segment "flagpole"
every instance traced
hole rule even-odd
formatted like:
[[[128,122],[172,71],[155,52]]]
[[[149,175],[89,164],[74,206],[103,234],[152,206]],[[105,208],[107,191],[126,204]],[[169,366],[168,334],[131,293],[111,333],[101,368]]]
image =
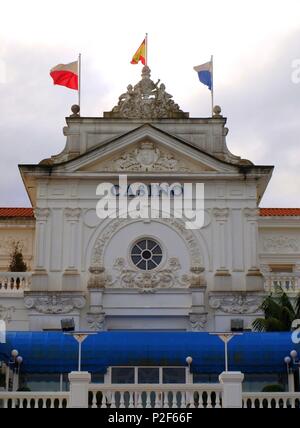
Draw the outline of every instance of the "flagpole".
[[[81,106],[81,53],[79,53],[78,62],[78,104],[80,108]]]
[[[212,78],[211,95],[212,112],[212,117],[213,115],[214,103],[214,72],[213,59],[213,55],[211,55],[211,60],[212,74]]]
[[[146,33],[145,40],[146,56],[145,60],[146,64],[144,65],[148,66],[148,33]]]

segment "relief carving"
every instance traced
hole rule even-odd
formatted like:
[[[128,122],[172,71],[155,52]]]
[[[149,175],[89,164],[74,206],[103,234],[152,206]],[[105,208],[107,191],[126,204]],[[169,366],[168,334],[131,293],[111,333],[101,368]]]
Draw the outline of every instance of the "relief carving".
[[[248,294],[236,293],[238,294],[226,295],[211,295],[209,298],[209,304],[211,308],[218,312],[233,314],[254,314],[259,312],[260,306],[262,302],[262,297],[256,296],[246,295]]]
[[[136,148],[130,152],[124,152],[116,158],[108,162],[103,169],[103,171],[126,171],[149,172],[160,171],[191,172],[191,167],[187,166],[181,159],[177,159],[173,154],[165,150],[158,148],[154,143],[147,141],[140,143],[139,148]]]
[[[207,323],[207,313],[197,313],[193,314],[190,314],[190,323],[191,331],[198,332],[199,332],[203,331],[205,326]]]
[[[84,308],[86,301],[83,296],[71,297],[66,297],[55,294],[50,295],[40,296],[29,296],[25,297],[24,302],[26,308],[31,309],[43,314],[67,314],[77,309],[78,310]]]
[[[10,323],[12,319],[12,315],[14,311],[15,313],[15,307],[13,306],[7,307],[0,305],[0,320],[6,322],[6,323]]]
[[[186,244],[188,248],[192,266],[201,266],[204,264],[202,255],[199,246],[198,242],[195,236],[191,230],[185,228],[184,222],[174,218],[168,219],[160,219],[159,222],[171,227],[182,237]],[[103,232],[98,238],[95,244],[92,257],[92,268],[98,268],[104,266],[104,250],[106,246],[116,232],[124,226],[131,223],[128,219],[119,219],[113,221],[105,228]]]
[[[265,238],[263,242],[263,247],[265,251],[273,253],[280,252],[288,253],[297,252],[299,251],[299,243],[297,239],[285,236],[272,236],[274,237]]]
[[[190,279],[188,275],[180,275],[178,271],[181,269],[180,263],[177,258],[170,258],[165,269],[150,271],[145,271],[129,268],[124,258],[117,258],[114,264],[114,269],[118,272],[115,280],[107,279],[106,283],[106,287],[113,288],[134,288],[143,293],[153,293],[158,289],[178,287],[181,288],[187,288],[190,283]]]

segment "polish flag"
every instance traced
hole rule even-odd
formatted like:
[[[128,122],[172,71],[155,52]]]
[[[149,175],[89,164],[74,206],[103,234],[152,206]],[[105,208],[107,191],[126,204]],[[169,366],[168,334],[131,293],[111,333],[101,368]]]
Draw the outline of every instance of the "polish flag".
[[[79,77],[78,79],[79,72],[78,61],[67,64],[60,64],[56,66],[50,70],[50,75],[53,79],[54,85],[60,85],[75,90],[79,90]]]

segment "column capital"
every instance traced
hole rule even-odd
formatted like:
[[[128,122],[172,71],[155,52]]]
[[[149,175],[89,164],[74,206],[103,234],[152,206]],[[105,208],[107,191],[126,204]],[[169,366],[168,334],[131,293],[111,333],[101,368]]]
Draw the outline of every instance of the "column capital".
[[[249,220],[257,220],[257,219],[259,216],[259,210],[256,206],[255,208],[244,208],[243,211],[245,217]]]
[[[80,217],[82,211],[81,208],[65,208],[65,217],[70,221],[77,221]]]
[[[37,221],[47,221],[48,218],[50,214],[50,209],[48,208],[36,208],[34,211],[35,217]]]
[[[212,212],[213,212],[214,217],[219,221],[226,221],[228,218],[230,213],[230,209],[228,208],[213,208]]]

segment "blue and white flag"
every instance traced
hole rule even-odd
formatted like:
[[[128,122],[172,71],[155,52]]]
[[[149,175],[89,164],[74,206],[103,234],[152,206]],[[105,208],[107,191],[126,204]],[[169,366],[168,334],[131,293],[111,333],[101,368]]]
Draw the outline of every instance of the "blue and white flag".
[[[212,74],[213,68],[213,66],[212,61],[211,61],[204,64],[197,66],[194,67],[194,70],[197,72],[200,82],[207,86],[208,86],[209,90],[212,90],[213,82]]]

